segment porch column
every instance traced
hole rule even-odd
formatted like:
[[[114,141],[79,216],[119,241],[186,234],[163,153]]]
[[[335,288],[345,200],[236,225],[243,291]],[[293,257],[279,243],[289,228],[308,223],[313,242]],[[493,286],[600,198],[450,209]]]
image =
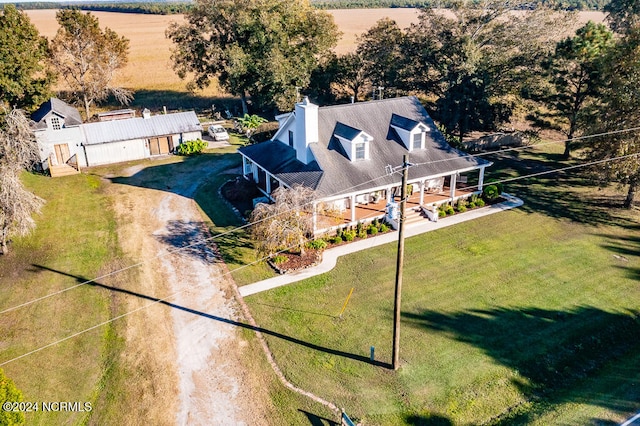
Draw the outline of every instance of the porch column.
[[[356,197],[355,195],[351,195],[350,197],[351,217],[351,222],[355,222],[356,220],[356,204],[355,199],[356,201]]]
[[[246,157],[242,156],[242,175],[245,176],[246,170]]]
[[[455,173],[451,175],[450,184],[450,196],[452,202],[455,196],[455,190],[457,179],[457,173],[456,175]]]
[[[253,179],[255,183],[259,183],[258,167],[256,163],[252,164],[252,171]]]
[[[393,201],[392,198],[392,186],[390,186],[386,188],[386,199],[387,203]]]
[[[425,181],[423,180],[419,182],[420,188],[420,195],[419,202],[420,206],[422,206],[424,202],[424,195]]]
[[[484,178],[485,167],[482,167],[480,170],[479,175],[478,186],[478,190],[481,191],[482,191]]]
[[[265,177],[266,183],[265,181],[267,195],[268,194],[271,195],[271,176],[265,169]]]

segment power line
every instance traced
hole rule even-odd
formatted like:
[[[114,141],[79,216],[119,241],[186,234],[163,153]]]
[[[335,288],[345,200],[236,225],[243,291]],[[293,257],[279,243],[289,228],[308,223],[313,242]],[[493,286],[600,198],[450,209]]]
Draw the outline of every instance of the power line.
[[[154,301],[148,304],[117,316],[111,319],[78,332],[66,337],[50,343],[26,353],[0,363],[0,367],[25,357],[36,353],[55,345],[110,323],[114,321],[125,317],[159,303],[164,303],[169,299],[187,290],[183,289],[163,298]],[[501,183],[514,181],[556,172],[568,170],[595,165],[627,158],[639,156],[640,153],[636,153],[607,159],[599,160],[583,164],[575,165],[566,167],[532,174],[523,176],[505,179],[495,183]],[[233,271],[237,271],[267,259],[269,257],[265,256],[260,259],[237,268]],[[274,254],[282,253],[290,249],[296,247],[293,245]],[[222,274],[221,277],[231,274],[231,270]],[[403,169],[407,167],[403,165]],[[193,287],[188,288],[193,290]]]
[[[143,265],[150,260],[148,259],[110,272],[97,277],[23,303],[14,306],[0,311],[0,314],[7,313],[85,285]],[[640,126],[632,128],[623,129],[605,132],[597,134],[583,136],[570,139],[551,141],[544,143],[521,147],[507,148],[495,151],[467,155],[466,157],[478,157],[486,155],[493,155],[505,152],[530,149],[532,148],[566,142],[572,140],[582,140],[635,131],[640,131]],[[165,253],[160,253],[150,258],[154,259],[173,254],[206,243],[249,227],[263,221],[268,220],[280,214],[288,213],[292,209],[288,209],[275,215],[269,216],[259,220],[242,225],[230,230],[197,241],[185,246],[169,250]],[[330,196],[333,197],[345,194],[357,188],[388,176],[387,170],[385,173],[358,184],[345,189]],[[452,161],[452,159],[442,159],[408,165],[408,167],[413,167],[447,161]],[[402,166],[390,167],[389,171],[393,174],[401,171],[406,166]],[[303,204],[305,206],[314,202],[313,200]],[[530,175],[530,177],[536,176],[541,174]],[[568,170],[577,166],[571,166]],[[625,158],[629,156],[618,157]],[[557,171],[562,169],[554,169]]]

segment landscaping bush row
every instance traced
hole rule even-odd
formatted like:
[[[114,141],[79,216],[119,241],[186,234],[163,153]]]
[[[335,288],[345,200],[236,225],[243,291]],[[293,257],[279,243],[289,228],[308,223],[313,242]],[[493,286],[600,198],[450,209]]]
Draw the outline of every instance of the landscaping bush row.
[[[325,243],[336,244],[353,241],[357,238],[360,239],[365,239],[367,236],[390,231],[390,226],[383,221],[375,219],[368,226],[359,221],[355,228],[351,227],[344,229],[337,229],[335,236],[326,236],[321,240],[315,240],[318,241],[324,241]]]

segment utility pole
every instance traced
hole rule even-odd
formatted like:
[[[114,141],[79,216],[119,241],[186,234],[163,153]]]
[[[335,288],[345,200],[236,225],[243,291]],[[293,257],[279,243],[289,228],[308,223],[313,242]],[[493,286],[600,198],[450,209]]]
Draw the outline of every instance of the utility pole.
[[[394,311],[393,345],[392,356],[392,369],[397,370],[399,366],[400,321],[401,307],[401,294],[403,267],[404,251],[404,236],[405,212],[407,193],[408,167],[409,167],[408,154],[405,154],[403,160],[403,172],[401,192],[401,201],[400,206],[398,243],[396,277],[395,288]]]

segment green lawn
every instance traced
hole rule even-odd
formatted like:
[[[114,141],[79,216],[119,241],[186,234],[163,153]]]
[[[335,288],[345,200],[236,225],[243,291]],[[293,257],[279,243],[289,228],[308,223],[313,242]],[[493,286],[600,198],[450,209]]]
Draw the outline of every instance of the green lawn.
[[[638,409],[640,372],[636,369],[640,347],[638,313],[639,291],[640,232],[638,211],[624,211],[611,206],[622,199],[614,190],[597,190],[582,176],[575,173],[514,182],[506,189],[525,198],[525,206],[517,210],[501,213],[406,240],[401,337],[401,369],[397,372],[368,362],[370,346],[375,346],[376,364],[389,364],[391,356],[395,243],[340,258],[337,267],[327,274],[246,298],[256,320],[265,330],[278,364],[293,383],[336,403],[354,416],[373,424],[586,424],[622,420],[626,414]],[[495,158],[495,177],[521,175],[556,166],[554,152],[536,152],[515,158]],[[356,289],[342,319],[336,318],[352,286]]]
[[[56,179],[25,173],[23,177],[26,186],[47,201],[41,215],[37,217],[37,228],[31,236],[17,239],[10,247],[10,254],[0,258],[0,310],[64,289],[105,272],[118,264],[118,250],[114,219],[98,178],[93,176],[79,175]],[[37,402],[75,401],[92,403],[95,409],[99,391],[109,373],[108,363],[121,348],[116,324],[110,324],[2,366],[6,373],[23,393],[25,401]],[[104,290],[91,285],[86,285],[25,307],[0,315],[0,363],[14,358],[106,320],[119,313],[117,296],[111,296]],[[27,424],[70,424],[82,422],[87,413],[45,413],[40,411],[26,414]],[[102,283],[114,283],[106,279]]]

